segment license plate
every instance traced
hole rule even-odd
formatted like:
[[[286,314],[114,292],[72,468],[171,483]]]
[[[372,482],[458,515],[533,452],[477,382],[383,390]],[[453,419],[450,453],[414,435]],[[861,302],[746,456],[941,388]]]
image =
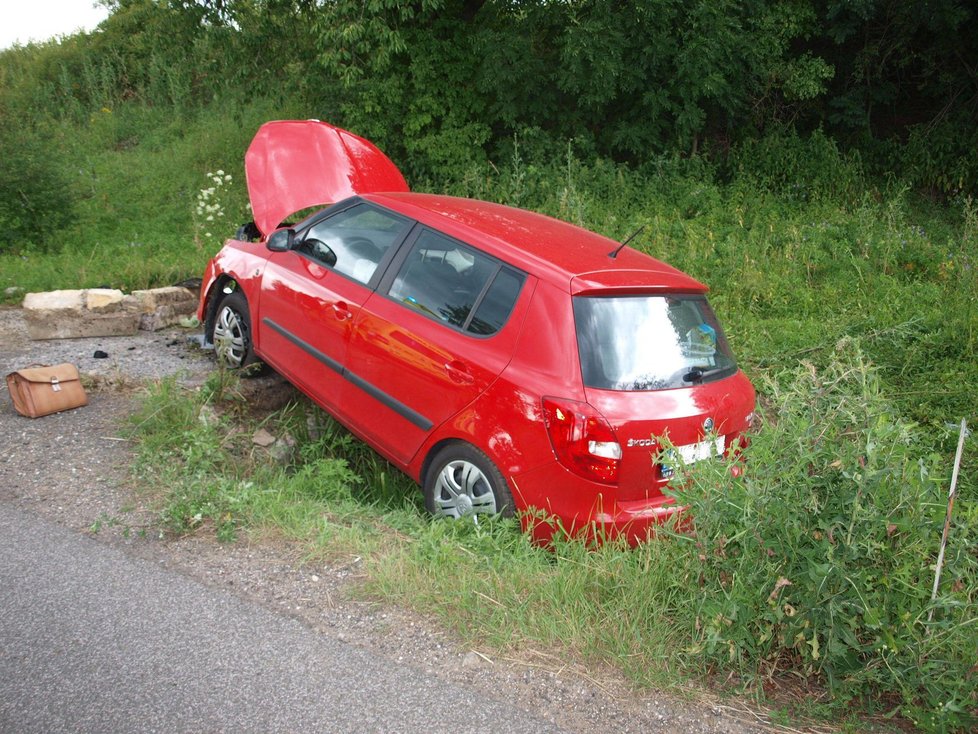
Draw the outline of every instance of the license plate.
[[[715,439],[699,442],[698,443],[675,447],[676,452],[680,455],[684,463],[688,464],[705,459],[720,455],[723,453],[725,446],[725,436],[720,436]]]
[[[678,454],[684,464],[688,465],[701,460],[721,455],[725,447],[725,436],[719,436],[717,438],[692,444],[674,447],[669,453],[673,456],[665,455],[660,465],[660,476],[665,479],[671,477],[674,472],[673,462],[669,460]]]

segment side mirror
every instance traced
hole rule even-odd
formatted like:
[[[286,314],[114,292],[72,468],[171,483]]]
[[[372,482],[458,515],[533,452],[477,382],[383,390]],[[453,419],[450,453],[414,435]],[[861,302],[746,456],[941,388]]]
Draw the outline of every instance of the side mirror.
[[[267,240],[266,245],[269,250],[273,252],[283,252],[291,250],[294,243],[295,231],[289,228],[277,230],[271,234]]]

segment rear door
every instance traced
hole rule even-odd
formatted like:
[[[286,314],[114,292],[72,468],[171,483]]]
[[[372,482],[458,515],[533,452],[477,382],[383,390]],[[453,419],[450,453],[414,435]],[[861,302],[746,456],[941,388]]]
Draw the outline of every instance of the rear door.
[[[342,409],[363,435],[381,448],[394,460],[405,465],[429,434],[482,393],[511,360],[527,299],[520,299],[526,275],[491,257],[435,231],[420,227],[358,316],[347,360],[351,380],[361,388],[345,394]],[[478,432],[480,426],[470,426],[471,432]]]

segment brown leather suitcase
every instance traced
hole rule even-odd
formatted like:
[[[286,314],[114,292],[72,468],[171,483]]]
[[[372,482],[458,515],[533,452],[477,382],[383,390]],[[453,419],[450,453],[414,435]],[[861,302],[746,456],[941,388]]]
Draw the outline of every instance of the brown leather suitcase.
[[[39,417],[87,405],[88,399],[80,380],[77,368],[69,362],[52,366],[35,366],[10,373],[6,378],[7,386],[15,408],[22,415],[33,418]]]

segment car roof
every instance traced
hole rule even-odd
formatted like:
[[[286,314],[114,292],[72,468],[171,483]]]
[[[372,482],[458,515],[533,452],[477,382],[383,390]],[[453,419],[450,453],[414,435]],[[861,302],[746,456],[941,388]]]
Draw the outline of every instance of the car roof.
[[[706,292],[708,287],[675,268],[626,245],[613,259],[609,254],[619,247],[620,243],[586,229],[537,213],[480,200],[421,193],[394,192],[361,194],[360,198],[400,213],[479,248],[530,274],[573,294],[616,293],[642,293],[652,291]]]

